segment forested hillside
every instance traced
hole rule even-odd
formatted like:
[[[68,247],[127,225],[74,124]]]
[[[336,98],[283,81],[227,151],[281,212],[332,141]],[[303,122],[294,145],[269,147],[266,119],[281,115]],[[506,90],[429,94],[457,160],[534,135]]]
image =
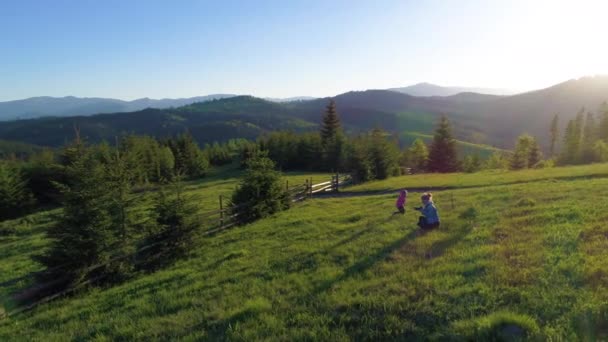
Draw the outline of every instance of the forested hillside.
[[[608,99],[608,77],[589,77],[573,80],[542,90],[511,96],[499,96],[465,93],[444,97],[417,97],[388,90],[373,90],[344,93],[333,98],[338,106],[346,133],[356,133],[375,128],[381,128],[393,133],[412,132],[427,134],[431,132],[433,123],[442,115],[450,117],[453,124],[455,135],[459,140],[511,149],[516,137],[526,132],[536,136],[546,152],[549,147],[549,126],[554,115],[558,114],[560,119],[559,130],[583,108],[597,116],[607,109],[601,105]],[[272,130],[285,130],[304,131],[316,128],[327,99],[278,103],[249,96],[239,96],[224,99],[195,103],[177,108],[163,109],[147,109],[135,112],[59,118],[44,118],[0,123],[0,138],[47,146],[62,145],[73,136],[74,126],[78,127],[82,135],[91,141],[111,140],[124,133],[144,134],[162,137],[189,131],[199,143],[227,140],[233,138],[255,138]]]

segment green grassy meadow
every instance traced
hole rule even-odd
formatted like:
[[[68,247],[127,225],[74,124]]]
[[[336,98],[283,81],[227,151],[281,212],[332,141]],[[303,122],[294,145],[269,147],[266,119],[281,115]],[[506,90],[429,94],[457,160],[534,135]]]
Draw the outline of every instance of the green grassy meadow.
[[[298,204],[290,210],[252,224],[200,239],[190,257],[171,267],[109,288],[95,288],[40,306],[35,310],[0,321],[0,340],[14,341],[119,340],[318,340],[335,341],[358,340],[481,340],[520,339],[543,340],[592,340],[608,338],[608,267],[605,262],[608,255],[608,164],[510,172],[489,172],[466,174],[405,176],[352,187],[347,191],[362,192],[354,197],[317,198]],[[20,221],[17,234],[0,238],[0,283],[37,269],[28,257],[44,246],[43,230],[52,220],[52,213],[38,213]],[[372,191],[403,188],[437,187],[434,197],[441,216],[442,227],[422,235],[415,228],[418,192],[411,193],[406,215],[391,217],[396,193],[377,194]],[[209,202],[230,185],[214,178],[189,186],[191,192],[209,193]],[[5,297],[19,286],[15,285],[0,292]]]

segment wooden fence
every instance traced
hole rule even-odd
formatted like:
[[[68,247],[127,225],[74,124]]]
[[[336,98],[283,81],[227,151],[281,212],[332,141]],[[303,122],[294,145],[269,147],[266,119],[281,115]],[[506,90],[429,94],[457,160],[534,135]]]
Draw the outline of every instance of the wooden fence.
[[[313,183],[313,177],[307,178],[303,184],[290,185],[288,180],[285,181],[285,189],[289,196],[292,203],[300,202],[312,198],[316,195],[324,193],[338,192],[343,187],[352,183],[352,177],[348,175],[335,174],[330,180],[318,183]],[[237,206],[231,204],[224,196],[220,195],[218,201],[219,209],[200,214],[201,221],[209,228],[203,234],[211,234],[232,227],[238,223],[239,209],[248,205],[248,203],[241,204]]]

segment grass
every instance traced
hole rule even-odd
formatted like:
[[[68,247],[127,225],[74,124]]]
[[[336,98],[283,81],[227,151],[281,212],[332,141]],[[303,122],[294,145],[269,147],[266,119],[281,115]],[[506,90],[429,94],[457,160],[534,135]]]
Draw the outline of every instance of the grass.
[[[450,189],[480,187],[484,187],[490,185],[503,185],[529,183],[547,180],[556,182],[592,178],[601,178],[608,177],[608,164],[596,164],[592,165],[573,166],[542,169],[533,169],[517,171],[499,170],[492,170],[473,173],[438,174],[423,174],[402,176],[379,181],[374,181],[348,188],[348,190],[353,192],[380,191],[392,190],[404,188],[439,189]]]
[[[181,261],[172,267],[107,289],[93,289],[44,305],[32,311],[0,322],[0,340],[187,340],[485,340],[489,339],[580,340],[606,339],[608,335],[608,266],[604,263],[608,255],[608,201],[607,165],[587,166],[498,174],[426,176],[431,185],[443,184],[453,188],[433,192],[442,220],[442,228],[419,236],[414,228],[418,216],[409,209],[418,203],[409,203],[406,216],[392,217],[394,194],[314,199],[272,217],[201,240],[189,259]],[[12,243],[23,259],[32,251],[24,244],[41,229],[36,221]],[[409,176],[354,188],[386,189],[412,178],[411,184],[422,184],[422,176]],[[10,269],[19,259],[2,257],[2,270]]]

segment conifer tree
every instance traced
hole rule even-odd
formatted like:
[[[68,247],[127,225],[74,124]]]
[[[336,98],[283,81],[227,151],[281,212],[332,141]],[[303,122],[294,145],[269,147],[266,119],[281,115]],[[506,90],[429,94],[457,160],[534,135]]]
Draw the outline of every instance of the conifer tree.
[[[558,139],[559,131],[558,133],[559,119],[557,113],[552,120],[550,130],[550,155],[552,158],[555,157],[556,150],[556,146]]]
[[[149,271],[168,265],[176,260],[185,256],[191,250],[196,234],[196,229],[201,226],[197,214],[197,209],[194,203],[184,195],[183,184],[179,175],[174,175],[166,187],[161,188],[156,196],[152,212],[153,223],[152,228],[148,233],[148,237],[143,241],[141,251],[137,256],[139,268]]]
[[[43,281],[54,280],[57,287],[64,287],[87,279],[91,280],[97,277],[105,275],[104,269],[96,269],[93,273],[87,268],[91,266],[108,261],[110,257],[108,250],[110,246],[117,242],[114,224],[109,208],[112,194],[102,165],[95,158],[92,153],[85,153],[83,148],[82,153],[77,157],[71,159],[71,164],[66,166],[66,173],[70,183],[58,185],[62,190],[63,205],[62,212],[56,224],[50,228],[47,233],[50,242],[50,247],[43,255],[34,257],[48,269],[38,275],[39,280]]]
[[[371,180],[374,178],[373,168],[366,136],[359,136],[350,140],[348,147],[348,168],[355,182],[363,182]]]
[[[597,134],[598,130],[594,116],[591,112],[588,112],[586,118],[585,122],[582,137],[581,154],[582,161],[586,163],[592,162],[594,158],[594,145],[598,138]]]
[[[201,177],[205,175],[209,166],[209,162],[196,143],[190,134],[180,134],[176,139],[169,140],[169,145],[175,158],[175,168],[177,173],[181,174],[185,174],[191,177]]]
[[[511,168],[515,170],[535,167],[542,159],[542,153],[539,145],[535,138],[527,134],[523,134],[518,137],[515,148],[513,154],[511,158]]]
[[[6,162],[0,161],[0,220],[8,219],[17,217],[29,210],[34,203],[34,199],[31,193],[27,187],[26,182],[23,178],[20,169],[15,166],[10,165]]]
[[[321,132],[322,144],[326,145],[334,140],[341,130],[341,126],[336,107],[335,101],[332,99],[326,107],[325,115],[323,116]]]
[[[336,107],[335,101],[332,99],[327,106],[323,117],[321,130],[320,132],[323,149],[324,151],[325,161],[328,171],[336,171],[340,170],[343,162],[345,145],[345,141]]]
[[[600,114],[599,120],[598,131],[598,138],[604,141],[608,141],[608,112],[607,112]]]
[[[594,161],[601,162],[608,162],[608,144],[607,144],[602,140],[598,140],[594,145],[593,149],[594,155]]]
[[[568,164],[572,163],[575,158],[577,151],[576,152],[575,135],[575,127],[574,120],[569,120],[564,132],[563,141],[563,146],[560,157],[560,163],[564,164]]]
[[[290,206],[290,199],[282,184],[280,172],[276,171],[274,162],[268,158],[267,152],[263,151],[258,153],[252,158],[247,161],[247,168],[245,174],[238,187],[233,194],[231,202],[235,205],[234,214],[238,214],[237,219],[242,223],[248,223],[286,209]]]
[[[399,150],[396,142],[393,142],[388,139],[385,132],[379,129],[375,129],[370,133],[369,148],[369,155],[371,159],[372,169],[375,179],[385,179],[391,176],[397,175],[399,171],[398,160],[399,154]]]
[[[541,149],[536,139],[532,138],[532,140],[530,146],[528,157],[528,167],[531,168],[535,167],[539,164],[538,163],[542,161],[542,157],[543,157]]]
[[[425,171],[427,166],[429,155],[428,149],[424,141],[418,138],[413,142],[411,146],[408,150],[408,165],[412,170],[412,172],[416,173]]]
[[[439,172],[443,173],[450,172],[455,172],[459,170],[459,163],[456,150],[456,143],[452,135],[450,123],[444,115],[440,120],[439,124],[437,128],[431,145],[427,167],[428,171],[433,172]]]

